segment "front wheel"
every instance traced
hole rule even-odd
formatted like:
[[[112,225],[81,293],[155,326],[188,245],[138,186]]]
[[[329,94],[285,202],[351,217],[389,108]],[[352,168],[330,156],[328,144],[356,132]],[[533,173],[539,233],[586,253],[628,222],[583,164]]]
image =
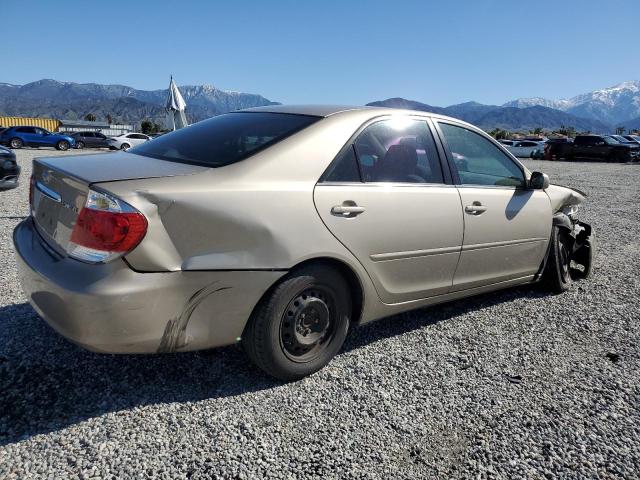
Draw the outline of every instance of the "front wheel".
[[[85,147],[85,146],[84,142],[80,141],[76,143],[76,148],[79,149],[84,149]]]
[[[543,285],[549,290],[554,293],[562,293],[570,289],[572,283],[571,270],[571,254],[573,242],[571,236],[565,228],[553,227],[552,233],[546,266],[543,276]]]
[[[64,151],[68,150],[70,146],[69,142],[68,142],[64,140],[60,140],[56,145],[56,149],[62,151]]]
[[[351,313],[351,302],[349,286],[343,277],[336,271],[328,267],[316,266],[309,266],[291,273],[264,298],[254,312],[245,329],[242,339],[243,345],[250,359],[259,367],[270,375],[282,380],[289,381],[300,379],[321,369],[336,355],[342,346],[347,335]]]

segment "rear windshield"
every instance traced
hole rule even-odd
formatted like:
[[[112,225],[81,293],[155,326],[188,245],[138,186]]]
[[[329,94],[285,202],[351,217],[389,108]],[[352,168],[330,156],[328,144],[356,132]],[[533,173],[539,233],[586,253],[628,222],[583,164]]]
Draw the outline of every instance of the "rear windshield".
[[[290,114],[258,112],[238,112],[217,116],[154,139],[129,150],[130,153],[166,160],[187,163],[192,163],[215,167],[227,165],[240,161],[261,150],[270,146],[295,133],[317,121],[320,117]]]

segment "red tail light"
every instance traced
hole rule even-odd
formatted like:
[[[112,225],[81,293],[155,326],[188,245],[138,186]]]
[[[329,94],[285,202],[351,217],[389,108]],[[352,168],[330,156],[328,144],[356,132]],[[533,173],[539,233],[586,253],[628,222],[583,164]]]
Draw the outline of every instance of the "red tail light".
[[[100,192],[89,191],[86,204],[78,216],[70,238],[70,242],[68,250],[70,255],[81,260],[96,263],[109,261],[130,251],[137,246],[144,237],[147,230],[147,220],[143,215],[128,204],[120,200]]]
[[[144,216],[139,213],[120,213],[95,210],[84,207],[77,218],[70,240],[76,244],[91,249],[112,252],[128,252],[138,245],[146,233],[147,222]]]

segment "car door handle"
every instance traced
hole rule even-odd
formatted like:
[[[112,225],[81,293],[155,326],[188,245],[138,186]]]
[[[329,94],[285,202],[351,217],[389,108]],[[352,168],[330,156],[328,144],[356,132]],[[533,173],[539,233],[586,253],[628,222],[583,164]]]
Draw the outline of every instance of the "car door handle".
[[[465,206],[465,212],[471,214],[475,215],[479,215],[486,211],[487,207],[482,205],[480,202],[475,202],[471,205],[469,205]]]
[[[331,208],[331,214],[340,216],[349,217],[358,215],[364,212],[365,208],[361,206],[358,206],[355,202],[351,201],[346,201],[341,205],[336,205]]]

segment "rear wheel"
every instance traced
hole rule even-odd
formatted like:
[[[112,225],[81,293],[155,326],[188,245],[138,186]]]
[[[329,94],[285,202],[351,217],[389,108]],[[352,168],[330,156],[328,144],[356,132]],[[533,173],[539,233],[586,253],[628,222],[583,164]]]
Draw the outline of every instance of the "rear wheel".
[[[287,381],[296,380],[313,373],[325,366],[335,356],[342,346],[347,334],[351,310],[351,302],[349,286],[343,277],[331,268],[319,266],[309,266],[293,272],[289,275],[258,305],[243,334],[243,345],[248,355],[255,364],[272,376]]]
[[[59,150],[64,151],[68,150],[70,146],[69,142],[65,140],[60,140],[56,145],[56,149]]]
[[[121,150],[126,151],[130,148],[130,145],[127,143],[123,143],[120,148]]]
[[[9,143],[10,147],[14,149],[18,149],[23,147],[23,141],[19,138],[12,138]]]
[[[572,238],[565,228],[553,227],[547,262],[543,278],[543,285],[553,293],[562,293],[568,290],[572,284],[571,271],[571,264]]]

